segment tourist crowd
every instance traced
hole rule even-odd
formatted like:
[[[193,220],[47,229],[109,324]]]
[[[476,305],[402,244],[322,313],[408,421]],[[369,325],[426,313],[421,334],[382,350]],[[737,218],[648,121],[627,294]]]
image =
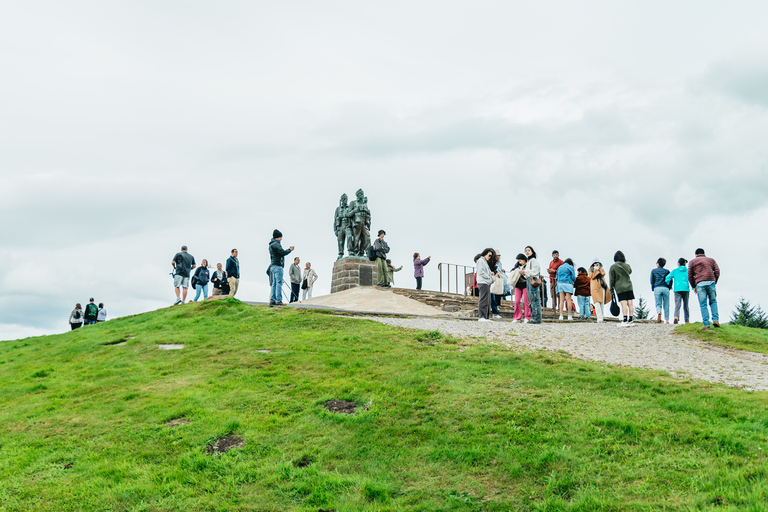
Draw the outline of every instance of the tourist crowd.
[[[84,311],[80,303],[77,303],[75,307],[72,311],[69,318],[69,324],[72,331],[85,325],[96,324],[94,323],[106,321],[107,313],[103,303],[95,304],[94,298],[90,298],[89,302]]]
[[[634,326],[634,287],[631,279],[632,269],[622,251],[617,251],[607,273],[600,260],[595,257],[588,269],[580,266],[577,270],[571,258],[561,259],[558,250],[553,251],[547,274],[543,274],[534,249],[529,246],[518,256],[510,274],[503,269],[501,255],[490,247],[475,256],[476,270],[473,292],[478,295],[478,314],[480,322],[491,321],[491,316],[501,318],[497,307],[506,296],[514,301],[513,322],[541,323],[541,303],[547,300],[545,275],[549,276],[552,308],[559,313],[559,320],[572,320],[574,307],[572,300],[576,296],[580,320],[595,316],[598,323],[604,323],[604,306],[610,303],[612,315],[621,317],[620,327]],[[665,268],[666,260],[660,257],[650,275],[650,286],[654,295],[656,310],[656,321],[670,323],[670,289],[675,295],[674,324],[679,323],[681,306],[685,323],[690,323],[689,296],[691,287],[696,294],[701,309],[704,329],[720,326],[716,289],[720,271],[714,259],[707,257],[704,250],[699,248],[690,262],[680,257],[676,270],[670,271]]]

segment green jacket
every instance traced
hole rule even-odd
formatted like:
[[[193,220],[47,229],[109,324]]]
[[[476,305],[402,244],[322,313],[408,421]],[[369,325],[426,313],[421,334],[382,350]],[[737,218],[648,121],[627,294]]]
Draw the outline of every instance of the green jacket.
[[[617,262],[610,267],[609,275],[610,287],[614,289],[617,294],[626,292],[633,291],[633,287],[630,276],[632,269],[627,263]]]

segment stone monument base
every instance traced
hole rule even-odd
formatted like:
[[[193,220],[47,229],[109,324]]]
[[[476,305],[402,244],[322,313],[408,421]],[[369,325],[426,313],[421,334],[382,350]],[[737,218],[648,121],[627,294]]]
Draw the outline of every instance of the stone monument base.
[[[331,294],[359,286],[372,286],[376,284],[377,280],[377,269],[376,262],[371,261],[366,258],[353,258],[347,257],[336,261],[333,268],[331,287]]]

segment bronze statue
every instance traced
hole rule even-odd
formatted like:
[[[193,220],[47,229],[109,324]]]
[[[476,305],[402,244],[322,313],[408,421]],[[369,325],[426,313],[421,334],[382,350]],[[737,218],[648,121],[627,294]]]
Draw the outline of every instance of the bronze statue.
[[[339,207],[335,210],[334,225],[334,232],[337,238],[338,246],[338,256],[337,260],[342,258],[344,256],[345,244],[345,240],[348,244],[352,236],[352,231],[350,227],[350,220],[348,216],[348,196],[344,193],[340,199]]]
[[[359,189],[356,193],[356,199],[347,205],[347,194],[342,195],[339,206],[336,210],[334,221],[334,232],[337,238],[339,254],[337,259],[344,258],[344,246],[346,241],[348,257],[364,257],[371,242],[370,236],[371,216],[363,190]]]

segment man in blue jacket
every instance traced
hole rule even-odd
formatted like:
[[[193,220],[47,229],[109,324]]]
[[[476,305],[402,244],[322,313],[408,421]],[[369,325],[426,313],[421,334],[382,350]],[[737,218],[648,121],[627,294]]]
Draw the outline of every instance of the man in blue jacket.
[[[273,232],[273,237],[269,244],[270,264],[268,272],[271,287],[270,306],[279,305],[285,305],[282,301],[282,289],[284,266],[284,257],[294,250],[294,246],[290,246],[287,250],[282,248],[281,242],[283,234],[276,228]]]
[[[231,256],[227,259],[226,264],[227,281],[230,287],[229,297],[234,297],[238,289],[240,275],[239,270],[238,249],[232,249]]]

